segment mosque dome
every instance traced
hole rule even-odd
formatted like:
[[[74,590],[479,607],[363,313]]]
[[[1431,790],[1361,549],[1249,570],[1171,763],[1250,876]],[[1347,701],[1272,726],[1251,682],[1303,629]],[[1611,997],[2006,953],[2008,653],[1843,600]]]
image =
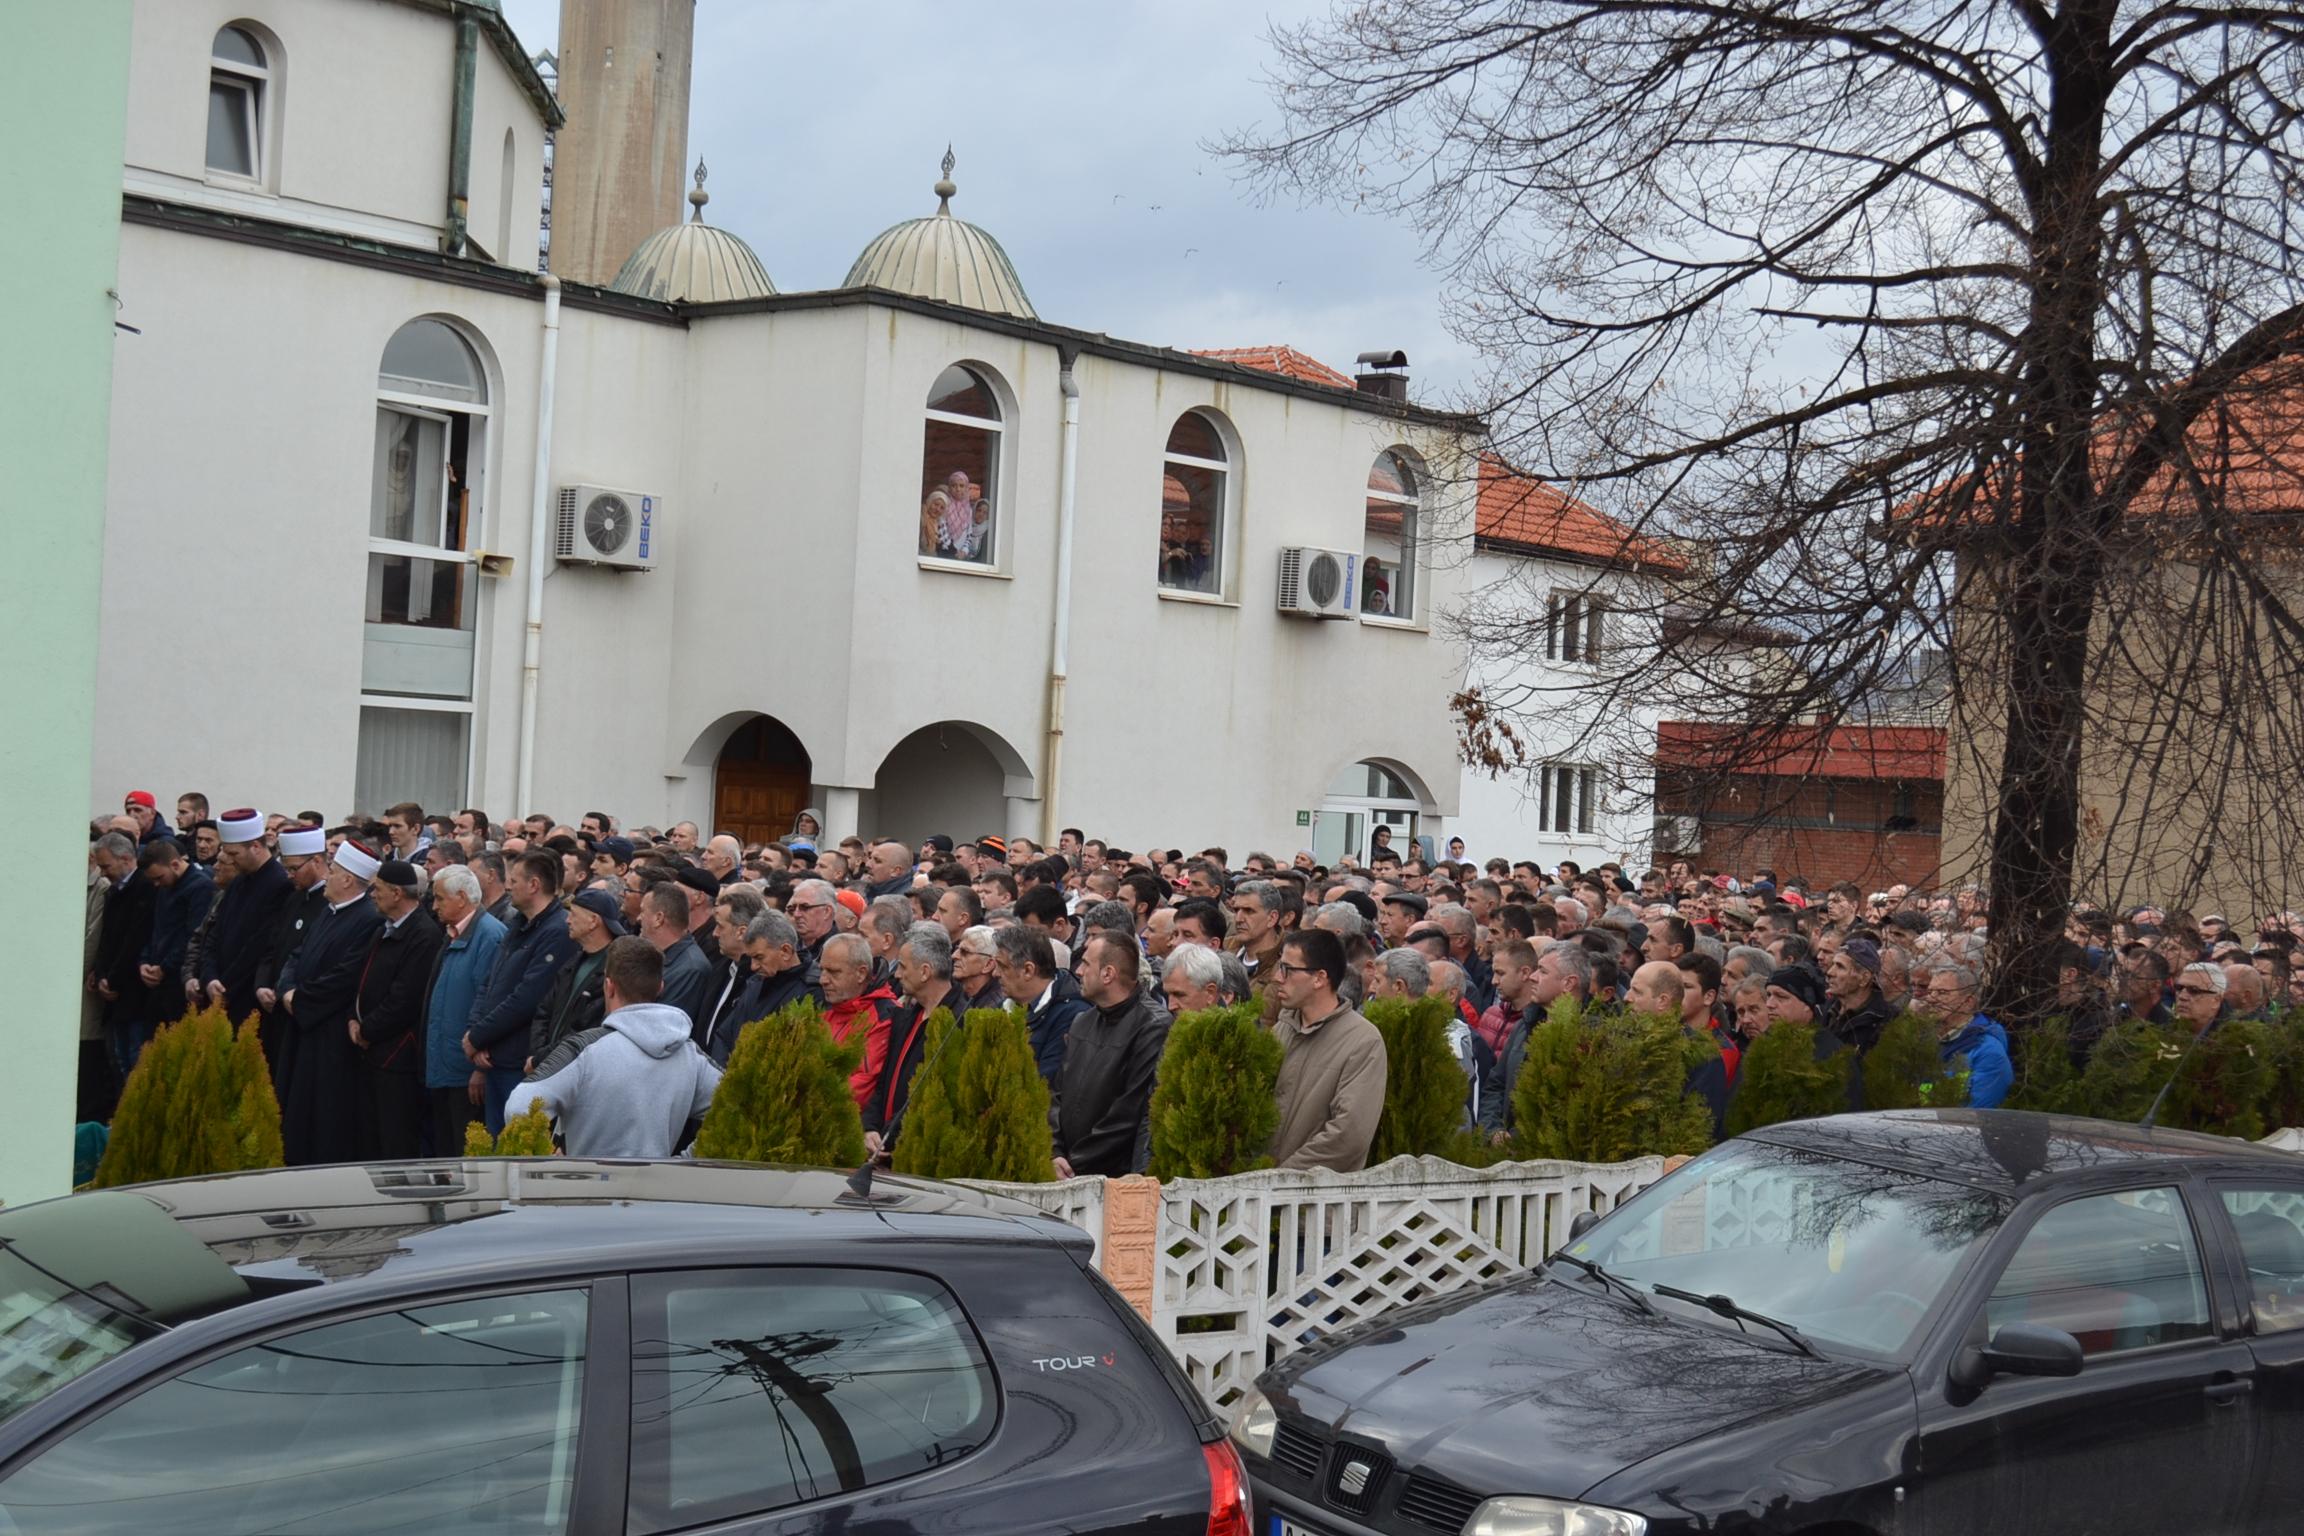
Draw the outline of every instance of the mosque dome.
[[[1006,253],[989,233],[952,215],[949,204],[957,189],[950,178],[955,161],[949,147],[942,163],[943,178],[933,188],[940,201],[935,214],[901,223],[883,232],[868,245],[850,270],[842,286],[878,288],[983,311],[1037,320],[1037,316]]]
[[[700,159],[695,172],[696,187],[687,195],[693,211],[690,221],[657,231],[644,240],[625,262],[610,285],[611,290],[657,301],[703,303],[766,297],[777,291],[757,254],[738,236],[702,222],[702,212],[710,196],[702,189],[708,171]]]

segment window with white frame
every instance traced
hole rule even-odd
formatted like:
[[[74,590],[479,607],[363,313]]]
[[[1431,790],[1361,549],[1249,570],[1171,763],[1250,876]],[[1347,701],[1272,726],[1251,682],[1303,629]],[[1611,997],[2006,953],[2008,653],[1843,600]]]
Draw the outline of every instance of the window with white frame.
[[[272,77],[271,63],[263,45],[249,28],[228,24],[215,35],[212,51],[205,164],[210,172],[255,181],[263,176],[264,115]]]
[[[1362,563],[1360,576],[1361,610],[1364,617],[1412,621],[1418,617],[1417,588],[1421,495],[1417,473],[1404,455],[1395,449],[1378,454],[1369,474],[1366,495]]]
[[[1223,437],[1213,420],[1203,411],[1190,411],[1179,418],[1169,436],[1164,453],[1158,579],[1163,590],[1214,595],[1222,593],[1231,462]]]
[[[468,767],[477,627],[476,535],[480,518],[490,404],[485,371],[470,342],[448,322],[425,317],[402,326],[386,345],[379,370],[374,430],[356,791],[364,811],[405,800],[426,804],[461,800]]]
[[[1543,764],[1538,768],[1538,829],[1555,834],[1593,834],[1596,826],[1600,780],[1598,770],[1592,766],[1552,762]]]
[[[989,567],[996,565],[1003,421],[999,398],[986,376],[973,367],[957,364],[946,368],[931,387],[925,413],[922,496],[919,512],[918,548],[922,558]]]
[[[1601,597],[1586,591],[1553,591],[1548,600],[1545,633],[1545,658],[1554,661],[1592,663],[1600,658],[1603,644],[1606,603]]]

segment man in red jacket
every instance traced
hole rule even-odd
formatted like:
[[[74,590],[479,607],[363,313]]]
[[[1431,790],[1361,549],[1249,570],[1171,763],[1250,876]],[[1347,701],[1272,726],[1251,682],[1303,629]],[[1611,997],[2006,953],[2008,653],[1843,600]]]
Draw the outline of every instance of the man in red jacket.
[[[862,1032],[865,1055],[848,1083],[859,1107],[863,1106],[879,1076],[887,1053],[890,1017],[898,1002],[890,985],[873,982],[873,959],[868,942],[858,933],[834,934],[824,941],[820,968],[826,1006],[826,1023],[834,1041],[844,1044]]]

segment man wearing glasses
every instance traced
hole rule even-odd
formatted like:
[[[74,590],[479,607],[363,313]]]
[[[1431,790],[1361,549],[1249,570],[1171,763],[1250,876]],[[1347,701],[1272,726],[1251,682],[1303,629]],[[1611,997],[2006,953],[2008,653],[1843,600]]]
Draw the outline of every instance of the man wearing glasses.
[[[1966,1058],[1969,1074],[1969,1108],[1998,1108],[2012,1087],[2013,1071],[2003,1027],[1977,1012],[1980,976],[1964,964],[1949,964],[1937,966],[1930,974],[1918,1011],[1936,1020],[1942,1061]]]
[[[1272,1154],[1279,1168],[1326,1167],[1342,1173],[1363,1169],[1384,1103],[1387,1063],[1381,1033],[1339,997],[1347,966],[1343,944],[1333,933],[1318,928],[1290,932],[1266,970],[1282,1011],[1274,1028],[1284,1053],[1275,1091],[1280,1117]]]
[[[783,910],[797,931],[807,985],[822,986],[821,960],[824,944],[835,929],[836,891],[828,881],[810,878],[797,884]]]
[[[2187,966],[2177,975],[2174,988],[2174,1013],[2196,1036],[2213,1027],[2222,1017],[2229,980],[2223,968],[2210,962],[2198,962]]]

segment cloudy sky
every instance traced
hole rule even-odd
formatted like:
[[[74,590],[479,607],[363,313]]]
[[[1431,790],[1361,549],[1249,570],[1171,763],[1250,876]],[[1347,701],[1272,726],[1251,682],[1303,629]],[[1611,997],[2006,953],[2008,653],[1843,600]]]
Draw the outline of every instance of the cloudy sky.
[[[949,141],[957,158],[955,212],[1000,238],[1043,319],[1136,341],[1188,348],[1288,343],[1350,373],[1356,353],[1386,346],[1406,350],[1425,402],[1440,405],[1471,376],[1468,357],[1442,328],[1437,285],[1409,231],[1372,216],[1288,204],[1259,207],[1204,142],[1274,117],[1264,82],[1267,19],[1294,20],[1325,8],[1313,0],[1121,0],[1095,5],[1037,0],[884,0],[838,5],[816,0],[700,0],[688,155],[709,162],[710,221],[744,236],[785,291],[836,286],[866,242],[889,224],[934,212],[938,164]],[[555,44],[561,0],[503,0],[503,8],[530,53]]]

